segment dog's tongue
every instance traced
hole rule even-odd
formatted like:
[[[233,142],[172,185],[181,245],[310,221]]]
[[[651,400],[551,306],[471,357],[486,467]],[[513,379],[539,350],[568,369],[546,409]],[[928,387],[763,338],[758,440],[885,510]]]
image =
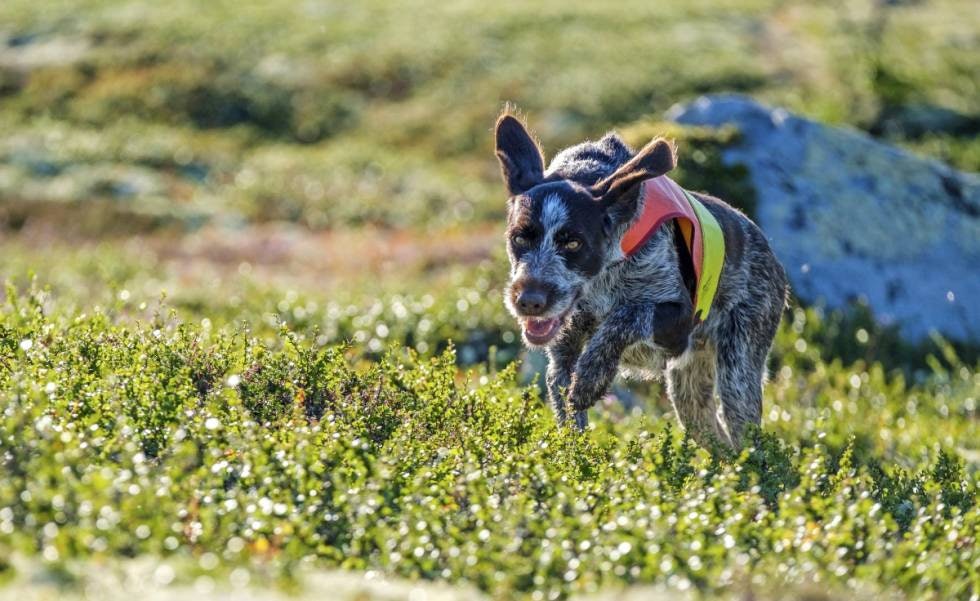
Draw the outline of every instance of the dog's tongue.
[[[533,336],[544,336],[551,332],[558,320],[556,317],[552,319],[527,319],[525,323],[525,328],[527,332]]]

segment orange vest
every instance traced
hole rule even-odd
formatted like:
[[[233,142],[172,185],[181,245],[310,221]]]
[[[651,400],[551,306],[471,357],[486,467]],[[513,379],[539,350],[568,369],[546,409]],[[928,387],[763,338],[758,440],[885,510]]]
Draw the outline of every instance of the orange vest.
[[[655,233],[658,227],[668,220],[676,220],[693,263],[696,283],[693,301],[697,321],[707,318],[716,291],[724,261],[724,238],[717,222],[703,204],[667,176],[661,176],[647,180],[641,184],[644,201],[643,212],[621,239],[621,248],[626,256],[632,256]]]

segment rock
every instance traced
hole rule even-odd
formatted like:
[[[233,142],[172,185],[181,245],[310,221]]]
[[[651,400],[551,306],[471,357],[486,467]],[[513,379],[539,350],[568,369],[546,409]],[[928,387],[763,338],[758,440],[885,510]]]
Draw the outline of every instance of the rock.
[[[77,63],[87,57],[92,46],[91,42],[86,38],[80,37],[51,36],[47,37],[31,34],[9,37],[0,32],[0,66],[25,71],[31,71],[38,68],[54,66],[64,66]]]
[[[827,126],[767,107],[743,96],[705,96],[688,105],[673,107],[667,116],[680,124],[715,127],[732,124],[740,130],[739,140],[722,153],[726,164],[744,164],[757,196],[754,218],[766,234],[788,272],[795,295],[802,300],[840,309],[857,300],[865,301],[881,323],[897,325],[904,338],[919,342],[933,330],[952,340],[980,341],[980,176],[959,172],[936,160],[927,159],[877,141],[855,130]]]

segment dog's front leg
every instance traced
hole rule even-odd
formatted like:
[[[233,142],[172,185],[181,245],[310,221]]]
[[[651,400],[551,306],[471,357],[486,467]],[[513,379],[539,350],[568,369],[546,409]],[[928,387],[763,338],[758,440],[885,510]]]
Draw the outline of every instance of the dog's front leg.
[[[576,419],[591,407],[606,393],[616,374],[622,353],[633,343],[646,339],[650,339],[653,333],[654,313],[654,303],[638,303],[621,306],[613,310],[599,326],[576,363],[569,392],[570,403],[577,413]]]
[[[549,361],[546,381],[549,401],[552,405],[559,423],[563,423],[567,420],[566,395],[571,384],[572,372],[586,342],[595,330],[595,317],[583,311],[579,311],[573,314],[568,325],[559,335],[555,342],[547,350]]]

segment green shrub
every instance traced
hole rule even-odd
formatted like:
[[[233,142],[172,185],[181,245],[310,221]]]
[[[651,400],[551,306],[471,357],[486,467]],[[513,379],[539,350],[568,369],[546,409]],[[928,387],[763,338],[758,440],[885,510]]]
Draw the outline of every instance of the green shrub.
[[[715,592],[746,586],[776,588],[819,580],[829,586],[901,591],[914,598],[968,598],[976,583],[978,511],[976,469],[958,456],[976,452],[975,442],[963,437],[976,415],[949,408],[975,403],[980,379],[940,374],[911,388],[896,387],[888,378],[814,360],[812,384],[801,386],[781,371],[767,389],[767,409],[775,412],[739,456],[705,453],[670,427],[637,415],[616,419],[596,415],[596,427],[583,436],[557,427],[535,390],[516,386],[516,370],[458,372],[452,350],[427,360],[400,350],[360,367],[350,364],[344,347],[323,348],[301,334],[281,328],[265,343],[239,328],[202,330],[162,313],[142,325],[111,318],[99,309],[85,315],[62,310],[42,291],[22,295],[10,287],[0,320],[0,549],[53,562],[149,555],[184,561],[208,555],[208,571],[243,566],[285,574],[301,563],[383,571],[412,578],[464,580],[502,597],[543,591],[556,597],[636,581]],[[866,411],[892,415],[886,420],[832,418],[839,398],[862,400]],[[930,399],[934,406],[909,414],[912,398]],[[812,385],[824,388],[807,401]]]

